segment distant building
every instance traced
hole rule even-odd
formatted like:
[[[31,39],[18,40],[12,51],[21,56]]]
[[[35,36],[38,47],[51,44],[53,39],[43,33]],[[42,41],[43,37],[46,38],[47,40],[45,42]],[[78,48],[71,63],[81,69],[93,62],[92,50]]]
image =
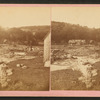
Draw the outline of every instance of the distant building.
[[[44,41],[44,66],[46,67],[50,67],[50,61],[51,63],[50,59],[51,49],[51,33],[49,33],[45,36]]]
[[[80,39],[76,40],[78,39],[72,39],[74,40],[70,40],[69,39],[68,44],[72,45],[76,44],[74,45],[83,45],[87,42],[84,40]]]

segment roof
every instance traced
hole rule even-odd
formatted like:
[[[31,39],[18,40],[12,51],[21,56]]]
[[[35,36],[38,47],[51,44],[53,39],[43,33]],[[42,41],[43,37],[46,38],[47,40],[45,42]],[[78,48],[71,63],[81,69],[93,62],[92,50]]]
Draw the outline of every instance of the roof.
[[[48,32],[43,39],[44,40],[50,33],[51,32]]]

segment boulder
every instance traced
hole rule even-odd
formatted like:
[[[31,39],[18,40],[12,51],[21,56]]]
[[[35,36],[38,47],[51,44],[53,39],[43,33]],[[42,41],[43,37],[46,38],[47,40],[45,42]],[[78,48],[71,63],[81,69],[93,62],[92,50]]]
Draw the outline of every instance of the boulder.
[[[20,64],[16,64],[16,67],[21,67]]]
[[[12,69],[7,69],[6,72],[8,76],[13,74],[12,71]]]
[[[22,65],[22,69],[24,69],[28,68],[28,67],[24,65],[23,67]]]

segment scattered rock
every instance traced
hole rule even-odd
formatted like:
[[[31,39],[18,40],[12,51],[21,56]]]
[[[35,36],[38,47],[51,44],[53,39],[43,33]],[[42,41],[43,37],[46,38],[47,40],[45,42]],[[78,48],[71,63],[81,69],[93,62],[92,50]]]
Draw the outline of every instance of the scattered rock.
[[[0,60],[0,64],[3,64],[5,62],[1,61]]]
[[[83,77],[82,76],[77,79],[79,80],[83,80]]]
[[[9,76],[13,74],[14,73],[10,72],[6,74]]]
[[[1,64],[0,65],[1,68],[6,68],[8,66],[4,63],[3,63]]]
[[[14,51],[11,51],[9,54],[10,59],[11,58],[15,56],[14,53]]]
[[[95,82],[97,80],[92,80],[92,82]]]
[[[86,88],[88,88],[92,87],[93,83],[92,85],[92,81],[90,84],[90,82],[88,83],[87,81]]]
[[[40,51],[38,54],[39,57],[43,57],[43,51]]]
[[[20,64],[21,67],[25,66],[23,65],[25,64]]]
[[[6,72],[8,76],[13,74],[12,71],[12,69],[7,69]]]
[[[77,59],[77,56],[72,56],[73,59]]]
[[[8,83],[6,82],[5,82],[2,84],[0,85],[4,88],[5,87],[7,87]]]
[[[82,64],[85,65],[90,64],[91,66],[91,63],[90,62],[86,62]]]
[[[46,61],[44,65],[44,67],[50,67],[50,61]]]
[[[20,64],[15,65],[18,67],[21,67]]]
[[[16,52],[13,54],[21,56],[25,56],[27,54],[24,52]]]
[[[67,59],[73,58],[72,57],[72,55],[71,54],[67,54]]]
[[[91,71],[92,75],[92,76],[96,76],[97,74],[97,70],[95,69]]]
[[[11,79],[7,79],[7,82],[11,81]]]
[[[22,68],[23,69],[29,68],[28,67],[24,65]]]
[[[72,68],[73,71],[75,71],[75,68]]]
[[[29,68],[25,65],[23,64],[18,64],[15,66],[20,67],[23,69]]]

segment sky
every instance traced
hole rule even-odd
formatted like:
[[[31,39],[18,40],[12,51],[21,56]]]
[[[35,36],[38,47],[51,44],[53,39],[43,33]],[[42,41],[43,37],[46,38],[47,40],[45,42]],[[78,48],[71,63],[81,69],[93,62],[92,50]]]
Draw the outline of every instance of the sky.
[[[100,28],[100,7],[52,7],[52,10],[50,13],[50,7],[0,7],[0,26],[5,27],[15,27],[28,26],[32,26],[37,25],[35,26],[42,25],[50,25],[51,22],[50,18],[52,18],[52,21],[57,21],[70,23],[74,24],[78,24],[83,26],[87,26],[91,28]],[[51,15],[50,17],[51,13],[52,11],[52,17]]]
[[[82,26],[87,26],[91,28],[100,28],[100,7],[52,7],[52,21],[67,22],[67,23],[78,24]]]
[[[8,28],[6,27],[10,28],[13,27],[28,26],[32,26],[37,25],[35,26],[40,25],[50,25],[50,8],[48,7],[0,7],[0,26],[3,27]]]

